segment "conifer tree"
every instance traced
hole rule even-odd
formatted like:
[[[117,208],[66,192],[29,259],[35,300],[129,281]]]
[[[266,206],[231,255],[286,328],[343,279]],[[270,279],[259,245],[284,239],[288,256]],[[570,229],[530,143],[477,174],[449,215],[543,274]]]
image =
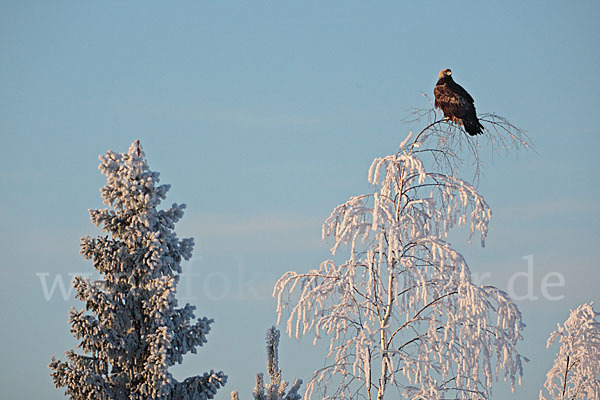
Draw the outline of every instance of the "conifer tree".
[[[278,358],[278,348],[280,336],[280,331],[273,326],[267,330],[266,336],[267,362],[267,370],[270,379],[270,383],[265,384],[263,373],[257,373],[256,378],[256,384],[253,393],[254,400],[301,400],[302,396],[298,392],[303,381],[297,378],[287,394],[285,393],[289,383],[282,379],[282,372],[279,367]],[[239,400],[239,393],[235,391],[231,393],[231,400]]]
[[[94,281],[81,277],[74,277],[75,296],[86,304],[82,310],[72,309],[69,314],[70,331],[79,342],[78,346],[84,354],[70,350],[66,352],[67,361],[56,360],[53,356],[49,366],[56,387],[66,387],[66,395],[73,399],[108,399],[123,400],[168,399],[197,400],[211,399],[228,378],[222,373],[212,371],[177,382],[167,368],[183,361],[183,355],[203,345],[213,320],[205,317],[195,320],[194,307],[190,303],[179,309],[175,296],[176,288],[181,271],[180,262],[191,257],[194,239],[179,239],[174,231],[174,224],[183,216],[184,204],[174,204],[166,210],[157,209],[171,185],[159,185],[159,173],[150,170],[139,142],[135,141],[126,155],[109,151],[102,157],[99,168],[107,177],[107,182],[100,192],[107,208],[90,210],[91,221],[108,235],[95,238],[83,237],[81,241],[81,254],[87,259],[91,260],[103,279]]]

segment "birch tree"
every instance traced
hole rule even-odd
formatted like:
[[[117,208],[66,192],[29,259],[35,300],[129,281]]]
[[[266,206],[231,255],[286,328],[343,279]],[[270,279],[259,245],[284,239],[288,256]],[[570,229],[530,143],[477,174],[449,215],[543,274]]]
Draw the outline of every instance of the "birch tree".
[[[100,171],[107,176],[107,182],[100,192],[107,208],[90,210],[91,221],[107,235],[95,238],[83,237],[81,241],[81,254],[87,259],[91,260],[103,279],[94,281],[84,277],[74,277],[75,296],[86,304],[82,310],[72,309],[69,314],[71,332],[79,342],[81,353],[70,350],[66,352],[67,362],[53,358],[49,366],[56,387],[66,387],[66,395],[77,400],[91,399],[122,400],[168,399],[197,400],[211,399],[227,379],[223,372],[212,371],[178,382],[167,369],[173,365],[182,362],[184,353],[195,353],[197,348],[206,343],[212,320],[205,317],[195,320],[194,306],[187,304],[179,309],[175,294],[181,268],[180,262],[191,257],[194,239],[179,239],[174,231],[174,224],[182,218],[185,205],[174,204],[163,211],[157,208],[165,197],[170,185],[159,185],[159,174],[150,170],[140,145],[137,140],[124,155],[110,151],[100,158]]]
[[[286,332],[292,336],[314,335],[314,343],[328,339],[329,345],[324,367],[314,373],[306,388],[305,398],[360,398],[381,400],[393,388],[393,398],[422,399],[489,399],[493,382],[501,375],[512,387],[521,382],[523,356],[516,350],[524,325],[518,308],[505,292],[497,288],[473,283],[469,266],[463,256],[447,241],[449,232],[455,227],[466,226],[470,240],[477,236],[484,247],[492,212],[474,184],[458,177],[465,160],[457,155],[463,145],[468,150],[475,165],[475,180],[479,173],[478,142],[447,121],[434,119],[417,135],[408,134],[396,153],[374,159],[368,173],[368,181],[372,186],[372,192],[355,196],[334,209],[323,225],[323,238],[333,240],[332,255],[343,252],[345,261],[326,260],[309,272],[287,272],[276,283],[273,294],[277,299],[278,323],[286,318]],[[489,115],[481,118],[490,128],[486,133],[493,143],[507,144],[518,149],[528,146],[525,135],[500,117]]]
[[[558,400],[600,399],[600,314],[593,309],[593,302],[578,306],[575,310],[571,310],[570,315],[563,325],[557,324],[557,330],[552,332],[547,342],[547,348],[556,342],[561,344],[552,367],[547,374],[547,378],[544,386],[551,399]],[[540,390],[540,400],[547,399]]]

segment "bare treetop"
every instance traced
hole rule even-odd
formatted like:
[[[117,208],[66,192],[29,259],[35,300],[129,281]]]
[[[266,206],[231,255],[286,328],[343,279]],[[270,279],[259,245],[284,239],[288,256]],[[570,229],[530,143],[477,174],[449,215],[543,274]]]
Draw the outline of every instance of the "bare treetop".
[[[484,130],[482,135],[474,136],[468,135],[462,127],[456,125],[446,118],[433,107],[433,103],[427,95],[423,94],[430,104],[429,108],[415,109],[407,122],[415,122],[426,126],[414,135],[416,146],[423,148],[419,152],[428,152],[436,164],[437,169],[452,174],[459,174],[460,167],[473,167],[473,177],[470,181],[476,185],[479,181],[485,163],[480,157],[480,150],[483,145],[491,151],[491,155],[508,156],[512,154],[516,156],[523,150],[535,150],[531,140],[525,131],[521,129],[502,116],[492,113],[483,113],[479,115],[479,121],[483,124]]]

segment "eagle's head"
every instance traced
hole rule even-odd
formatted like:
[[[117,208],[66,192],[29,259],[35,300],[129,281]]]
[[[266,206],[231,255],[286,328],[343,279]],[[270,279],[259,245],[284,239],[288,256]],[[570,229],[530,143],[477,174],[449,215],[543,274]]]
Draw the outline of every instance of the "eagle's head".
[[[449,69],[445,69],[439,72],[438,79],[441,79],[447,77],[451,77],[452,73],[453,72]]]

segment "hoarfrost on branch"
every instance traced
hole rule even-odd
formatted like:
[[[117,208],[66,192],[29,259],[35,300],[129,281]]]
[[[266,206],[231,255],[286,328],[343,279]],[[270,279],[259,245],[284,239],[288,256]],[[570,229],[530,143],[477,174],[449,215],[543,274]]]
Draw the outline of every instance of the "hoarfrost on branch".
[[[316,371],[307,385],[306,397],[382,399],[391,387],[407,399],[441,399],[454,398],[487,399],[491,394],[493,381],[500,375],[513,386],[522,379],[522,359],[516,348],[524,327],[519,310],[506,293],[496,287],[473,284],[467,262],[446,240],[450,229],[463,225],[468,228],[469,238],[478,236],[484,246],[492,212],[475,186],[455,175],[462,161],[454,152],[448,135],[461,133],[443,121],[434,121],[416,136],[408,135],[397,153],[374,159],[367,176],[374,189],[372,193],[355,196],[335,208],[323,226],[323,237],[333,239],[332,255],[342,249],[347,250],[348,258],[345,262],[324,261],[319,267],[306,273],[287,272],[276,283],[273,294],[277,299],[278,324],[286,315],[288,334],[298,337],[312,333],[315,343],[325,336],[329,337],[329,349],[324,367]],[[524,144],[518,131],[509,140],[518,146]],[[473,140],[469,145],[477,153]]]
[[[278,348],[280,336],[280,332],[274,326],[267,330],[266,338],[267,346],[267,370],[270,379],[270,383],[265,383],[264,376],[261,372],[256,375],[256,384],[253,393],[254,400],[301,400],[301,396],[299,392],[302,380],[297,378],[286,394],[288,383],[282,377],[282,372],[279,367],[278,354]],[[239,400],[239,393],[235,391],[231,393],[231,400]]]
[[[557,400],[600,399],[600,313],[594,311],[592,302],[581,305],[571,312],[569,317],[562,326],[557,323],[557,330],[552,332],[547,342],[547,348],[557,341],[561,344],[552,367],[548,372],[546,381],[544,386],[551,398]],[[540,400],[547,399],[540,390]]]
[[[194,306],[187,304],[180,309],[174,294],[181,270],[180,262],[191,257],[194,239],[179,239],[174,231],[174,225],[183,215],[184,205],[174,204],[166,210],[157,209],[169,189],[169,185],[159,185],[159,174],[150,170],[137,140],[124,155],[110,151],[100,158],[100,169],[107,177],[107,183],[101,191],[107,209],[90,210],[91,221],[108,235],[95,238],[83,237],[81,243],[81,255],[92,260],[94,266],[103,276],[102,280],[95,281],[75,276],[74,283],[78,299],[84,302],[86,308],[70,311],[69,318],[71,332],[79,342],[83,355],[71,350],[66,352],[67,362],[53,358],[49,366],[56,387],[66,387],[66,395],[73,399],[145,400],[150,399],[169,399],[200,400],[211,399],[226,381],[226,375],[213,371],[178,382],[167,369],[171,366],[183,361],[183,355],[196,349],[206,343],[212,320],[205,317],[195,320]]]

